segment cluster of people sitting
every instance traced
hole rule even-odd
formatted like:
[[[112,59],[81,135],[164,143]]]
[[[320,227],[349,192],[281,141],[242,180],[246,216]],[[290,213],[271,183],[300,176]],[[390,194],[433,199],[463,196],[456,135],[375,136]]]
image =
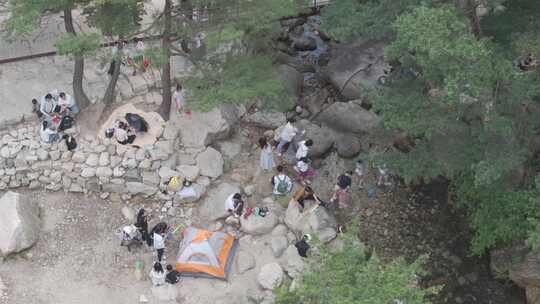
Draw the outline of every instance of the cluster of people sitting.
[[[115,138],[118,143],[124,145],[133,144],[138,134],[143,133],[148,131],[148,124],[143,117],[138,114],[132,113],[127,113],[125,116],[125,121],[117,119],[112,127],[105,130],[105,138]]]
[[[525,56],[521,57],[517,60],[517,64],[518,68],[522,71],[528,71],[534,69],[537,65],[537,59],[531,54],[533,53],[529,53]]]
[[[80,111],[80,110],[73,97],[66,93],[55,90],[43,96],[39,101],[36,99],[32,99],[32,111],[37,117],[40,124],[40,138],[42,142],[47,143],[55,142],[61,138],[65,139],[69,150],[73,150],[76,146],[76,141],[72,136],[63,134],[65,130],[69,129],[73,126],[75,121],[74,118]]]

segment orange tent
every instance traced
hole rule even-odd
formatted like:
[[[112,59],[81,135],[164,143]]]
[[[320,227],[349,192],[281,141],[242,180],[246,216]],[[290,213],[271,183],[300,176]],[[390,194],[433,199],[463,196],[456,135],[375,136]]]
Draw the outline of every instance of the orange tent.
[[[226,280],[232,264],[235,249],[237,245],[237,240],[231,235],[227,233],[218,231],[214,232],[198,229],[193,227],[189,227],[183,230],[183,239],[180,244],[179,253],[176,264],[176,270],[183,275],[213,277]]]

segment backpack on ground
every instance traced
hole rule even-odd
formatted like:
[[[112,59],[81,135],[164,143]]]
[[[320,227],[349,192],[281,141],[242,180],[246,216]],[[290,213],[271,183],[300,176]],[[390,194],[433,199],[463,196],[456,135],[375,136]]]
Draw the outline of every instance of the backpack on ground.
[[[61,120],[58,129],[59,131],[63,131],[72,128],[74,124],[74,119],[70,116],[63,116]]]
[[[64,135],[63,138],[64,139],[68,150],[71,151],[77,148],[77,143],[74,137],[70,135]]]
[[[285,194],[288,192],[289,186],[286,180],[286,177],[285,177],[282,179],[281,179],[277,176],[275,177],[278,179],[278,183],[276,188],[277,192],[281,194]]]

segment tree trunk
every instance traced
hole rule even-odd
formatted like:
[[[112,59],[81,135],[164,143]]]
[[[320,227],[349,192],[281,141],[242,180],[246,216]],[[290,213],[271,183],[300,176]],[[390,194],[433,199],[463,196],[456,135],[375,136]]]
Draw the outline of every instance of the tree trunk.
[[[84,66],[84,57],[75,55],[74,58],[75,64],[74,62],[73,85],[73,91],[74,97],[79,107],[83,108],[87,107],[90,103],[90,101],[85,93],[83,88]],[[73,23],[72,13],[71,9],[64,9],[64,23],[67,34],[68,33],[76,36],[76,32]]]
[[[161,78],[162,82],[162,102],[159,109],[159,113],[165,121],[168,121],[170,116],[172,96],[171,95],[172,82],[171,79],[171,67],[170,62],[171,52],[170,48],[171,38],[170,40],[171,33],[172,5],[171,0],[165,0],[164,17],[164,28],[162,36],[162,51],[164,52],[165,62],[162,67],[162,74]]]
[[[114,68],[113,73],[110,80],[103,98],[103,102],[108,105],[113,103],[115,99],[115,89],[119,78],[122,61],[121,62],[123,47],[122,38],[120,38],[119,41],[117,53],[115,58],[112,58],[112,62],[114,62]]]

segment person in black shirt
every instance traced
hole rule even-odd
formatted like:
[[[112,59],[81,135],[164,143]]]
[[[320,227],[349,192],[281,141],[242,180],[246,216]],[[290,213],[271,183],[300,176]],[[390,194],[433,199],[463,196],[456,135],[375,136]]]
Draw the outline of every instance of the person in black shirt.
[[[335,203],[339,203],[339,208],[346,208],[348,205],[348,192],[350,187],[352,183],[352,178],[351,180],[352,172],[348,170],[346,173],[339,176],[336,184],[334,189],[334,193],[331,199],[331,201]]]
[[[172,265],[168,264],[166,267],[167,271],[167,275],[166,276],[165,281],[170,284],[175,284],[179,282],[180,278],[180,273],[177,271],[173,269]]]

